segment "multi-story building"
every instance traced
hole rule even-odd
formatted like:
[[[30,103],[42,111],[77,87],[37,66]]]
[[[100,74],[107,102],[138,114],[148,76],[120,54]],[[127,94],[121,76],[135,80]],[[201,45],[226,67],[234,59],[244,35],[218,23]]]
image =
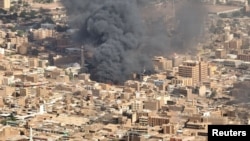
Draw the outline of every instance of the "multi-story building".
[[[8,38],[7,40],[10,44],[14,44],[18,46],[24,44],[24,43],[28,43],[28,38],[27,37],[23,37],[15,36],[17,37]]]
[[[165,70],[173,68],[172,67],[172,60],[169,60],[161,56],[158,56],[154,58],[153,59],[154,66],[156,70]]]
[[[204,62],[205,61],[200,61],[199,64],[199,82],[203,82],[207,79],[208,75],[208,63]]]
[[[208,75],[208,64],[206,62],[200,61],[186,61],[184,62],[183,63],[183,64],[179,66],[179,76],[183,77],[192,78],[192,82],[194,86],[195,85],[199,84],[204,81],[205,81]]]
[[[239,60],[245,61],[249,62],[250,60],[250,54],[238,54],[237,57]]]
[[[229,48],[232,49],[240,49],[242,45],[242,40],[240,39],[234,39],[230,41],[229,44]]]
[[[7,9],[11,8],[10,7],[10,0],[0,0],[0,8]]]
[[[143,105],[142,101],[134,100],[136,101],[132,102],[131,107],[133,112],[134,111],[139,111],[143,110]]]
[[[169,123],[169,119],[165,117],[154,116],[150,116],[148,120],[148,124],[151,126],[160,126],[164,124],[168,124]]]
[[[192,78],[184,77],[177,76],[177,77],[171,80],[171,83],[175,85],[180,85],[189,86],[193,86],[193,83]]]
[[[39,40],[43,39],[56,37],[56,34],[54,30],[50,29],[45,29],[39,28],[41,29],[35,30],[33,32],[33,39],[35,40]]]
[[[194,86],[194,84],[198,84],[199,82],[199,66],[197,61],[187,61],[183,62],[183,64],[179,66],[179,76],[184,77],[192,78],[193,84]]]
[[[226,50],[222,49],[217,49],[215,52],[215,56],[216,58],[220,58],[221,59],[226,57]]]
[[[36,68],[38,65],[38,59],[36,58],[29,58],[28,63],[30,68]]]

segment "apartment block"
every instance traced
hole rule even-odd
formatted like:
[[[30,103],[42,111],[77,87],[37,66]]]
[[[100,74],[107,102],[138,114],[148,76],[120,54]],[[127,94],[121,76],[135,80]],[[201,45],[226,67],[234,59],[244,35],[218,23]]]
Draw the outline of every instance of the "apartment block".
[[[208,75],[208,63],[201,61],[186,61],[184,62],[183,63],[183,64],[179,66],[179,76],[188,78],[192,78],[192,81],[193,85],[198,85],[202,82],[206,80]]]
[[[172,68],[172,60],[169,60],[161,56],[158,56],[153,58],[153,62],[155,69],[160,71],[170,69]]]
[[[215,52],[215,57],[221,59],[226,58],[226,50],[222,49],[217,49]]]
[[[35,40],[39,40],[48,38],[52,38],[56,36],[56,34],[54,30],[48,29],[41,29],[43,28],[36,30],[33,31],[33,39]]]
[[[164,124],[168,124],[170,120],[169,119],[169,118],[157,116],[150,116],[148,119],[148,124],[151,126],[160,126]]]
[[[250,60],[250,54],[238,54],[237,57],[237,59],[244,61],[245,61],[249,62]]]

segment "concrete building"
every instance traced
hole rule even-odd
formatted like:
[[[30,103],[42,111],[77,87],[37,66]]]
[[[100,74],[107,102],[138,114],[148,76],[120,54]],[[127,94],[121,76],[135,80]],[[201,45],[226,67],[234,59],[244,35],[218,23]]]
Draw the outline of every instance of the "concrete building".
[[[131,107],[133,112],[134,111],[141,111],[143,109],[143,105],[142,101],[134,100],[136,101],[132,102]]]
[[[187,61],[183,62],[183,64],[179,66],[179,76],[183,77],[192,78],[193,85],[197,85],[206,80],[208,75],[208,64],[206,62],[200,61]]]
[[[198,84],[199,80],[199,67],[198,62],[194,61],[187,61],[183,62],[183,64],[179,66],[179,76],[184,77],[192,78],[193,82],[193,84]]]
[[[0,0],[0,8],[7,9],[11,8],[10,7],[10,0]]]
[[[242,40],[240,39],[234,39],[230,41],[229,44],[229,49],[240,49],[242,45]]]
[[[176,130],[174,125],[172,124],[164,124],[162,125],[163,133],[164,134],[175,134]]]
[[[250,62],[250,54],[238,54],[237,57],[237,59],[244,61]]]
[[[200,61],[199,64],[199,82],[201,82],[201,83],[207,80],[208,74],[208,63],[204,62],[205,61]]]
[[[150,116],[148,120],[148,124],[151,126],[160,126],[164,124],[168,124],[170,120],[168,118],[164,117],[154,116]]]
[[[178,76],[177,77],[171,80],[171,84],[177,85],[188,86],[193,86],[193,83],[192,78]]]
[[[172,68],[172,60],[169,60],[161,56],[157,56],[153,58],[153,62],[155,69],[160,71],[170,69]]]
[[[56,34],[54,30],[49,29],[45,29],[39,28],[41,29],[35,30],[31,33],[33,33],[33,39],[35,40],[39,40],[43,39],[56,37]]]
[[[221,59],[226,58],[226,50],[222,49],[217,49],[215,52],[215,58]]]
[[[31,68],[36,68],[38,65],[38,59],[36,58],[29,58],[28,61],[28,66]]]

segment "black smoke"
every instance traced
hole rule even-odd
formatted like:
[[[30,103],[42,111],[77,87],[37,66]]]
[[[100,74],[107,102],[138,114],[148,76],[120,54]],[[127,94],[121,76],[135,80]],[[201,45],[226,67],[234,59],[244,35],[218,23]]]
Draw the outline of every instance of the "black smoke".
[[[69,16],[71,26],[80,29],[78,33],[75,37],[77,41],[87,47],[87,49],[93,53],[93,57],[88,60],[91,77],[94,80],[101,82],[108,82],[121,83],[127,80],[132,73],[140,73],[145,70],[153,71],[153,66],[151,60],[152,57],[156,55],[162,55],[164,56],[172,54],[174,52],[184,52],[190,49],[188,45],[194,37],[196,37],[199,33],[204,15],[200,10],[200,5],[189,2],[183,5],[176,13],[176,20],[178,24],[176,28],[176,33],[169,33],[171,32],[166,25],[165,14],[168,13],[161,14],[153,11],[156,9],[152,1],[146,0],[64,0],[62,1],[66,8]],[[151,11],[155,13],[145,19],[145,16],[141,9],[153,10]]]
[[[248,103],[250,100],[250,92],[249,94],[250,88],[250,82],[248,81],[245,81],[241,82],[235,83],[233,89],[231,90],[231,94],[234,98],[233,100],[227,103],[228,104],[237,104]]]

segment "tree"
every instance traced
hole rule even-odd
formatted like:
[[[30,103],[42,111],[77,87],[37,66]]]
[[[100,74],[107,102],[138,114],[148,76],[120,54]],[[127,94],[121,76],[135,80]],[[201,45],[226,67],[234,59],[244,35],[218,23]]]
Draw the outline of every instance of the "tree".
[[[21,37],[22,36],[23,36],[25,32],[22,30],[18,30],[17,33],[17,35]]]

